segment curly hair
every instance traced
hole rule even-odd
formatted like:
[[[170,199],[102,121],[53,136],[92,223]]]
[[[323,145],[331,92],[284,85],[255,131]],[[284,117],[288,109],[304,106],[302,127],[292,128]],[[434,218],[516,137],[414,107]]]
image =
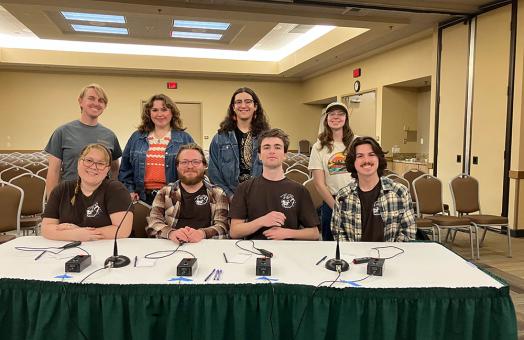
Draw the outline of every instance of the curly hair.
[[[237,125],[236,114],[234,110],[234,106],[235,96],[240,93],[247,93],[251,96],[256,107],[251,124],[251,132],[254,136],[258,136],[261,132],[269,129],[269,124],[267,119],[263,108],[259,98],[253,90],[249,88],[245,87],[241,87],[234,92],[231,98],[228,109],[227,114],[225,118],[221,123],[218,131],[219,133],[224,132],[231,131],[235,129]]]
[[[358,175],[357,171],[355,167],[356,153],[356,147],[360,145],[367,144],[371,145],[373,151],[378,158],[379,162],[377,172],[379,177],[382,177],[385,170],[387,166],[387,161],[384,154],[386,154],[378,143],[374,138],[367,136],[357,137],[351,144],[348,151],[346,158],[346,168],[353,178],[357,179]]]
[[[172,99],[166,95],[162,94],[153,95],[144,105],[141,116],[141,123],[138,127],[139,132],[150,132],[154,130],[155,126],[151,118],[151,110],[155,101],[158,100],[162,101],[166,107],[170,110],[172,114],[172,118],[170,122],[171,129],[181,131],[186,130],[182,126],[182,121],[180,117],[180,112],[178,108]]]
[[[334,106],[326,113],[326,115],[323,123],[324,131],[319,134],[318,138],[320,143],[319,151],[326,146],[331,153],[334,147],[333,144],[334,143],[332,130],[328,124],[328,116],[327,118],[328,113],[332,111],[338,107]],[[346,150],[347,150],[354,138],[354,134],[352,130],[349,125],[349,116],[346,111],[346,119],[343,128],[343,136],[342,140],[345,146]]]

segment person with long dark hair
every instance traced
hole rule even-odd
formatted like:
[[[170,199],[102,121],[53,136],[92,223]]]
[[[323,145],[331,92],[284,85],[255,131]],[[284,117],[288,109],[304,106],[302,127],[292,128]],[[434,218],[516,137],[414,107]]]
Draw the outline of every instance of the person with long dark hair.
[[[231,97],[226,117],[220,124],[218,132],[213,138],[210,146],[210,150],[208,174],[211,181],[223,189],[227,195],[231,199],[238,184],[251,178],[259,176],[262,172],[262,165],[258,157],[258,138],[261,132],[269,129],[269,125],[260,99],[252,89],[243,87],[236,90]]]
[[[171,98],[163,94],[158,94],[151,97],[145,104],[142,111],[140,127],[130,137],[124,150],[118,178],[127,188],[133,200],[141,200],[149,204],[152,203],[158,191],[167,184],[177,181],[177,172],[175,164],[175,158],[181,146],[193,142],[193,138],[183,128],[179,109]]]
[[[334,198],[340,189],[346,186],[352,179],[346,168],[345,164],[346,152],[354,138],[354,134],[349,124],[348,110],[345,104],[338,102],[334,102],[329,104],[326,108],[325,118],[323,124],[324,130],[318,135],[318,140],[312,147],[308,169],[312,171],[313,178],[316,189],[322,197],[324,201],[321,207],[321,221],[322,239],[328,241],[333,239],[330,226],[332,211],[335,202]]]

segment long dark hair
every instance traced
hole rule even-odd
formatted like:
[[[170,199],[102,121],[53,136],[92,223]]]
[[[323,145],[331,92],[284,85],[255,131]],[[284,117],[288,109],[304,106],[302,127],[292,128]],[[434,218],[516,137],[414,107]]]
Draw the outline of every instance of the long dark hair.
[[[227,114],[225,118],[220,124],[218,132],[220,133],[234,130],[237,127],[236,114],[234,111],[234,106],[235,96],[240,93],[248,93],[252,98],[255,105],[256,103],[257,108],[254,113],[253,118],[251,122],[251,132],[253,136],[257,136],[263,131],[269,129],[269,124],[265,114],[261,103],[259,98],[253,90],[249,88],[245,87],[241,87],[234,92],[231,98],[228,109]]]
[[[373,151],[378,158],[379,162],[377,172],[379,177],[382,177],[385,170],[387,166],[387,161],[385,157],[385,153],[380,146],[377,141],[373,138],[368,136],[362,137],[357,137],[350,146],[346,158],[346,168],[353,178],[358,178],[358,174],[355,167],[356,153],[356,147],[360,145],[367,144],[371,145]]]
[[[326,112],[324,121],[323,125],[325,130],[319,134],[318,138],[320,142],[320,150],[326,146],[331,153],[334,147],[333,133],[331,129],[328,124],[328,112]],[[346,119],[343,128],[343,136],[342,140],[345,146],[346,151],[353,140],[354,134],[352,130],[349,125],[349,116],[346,111]]]
[[[172,114],[172,118],[170,122],[171,129],[179,131],[186,130],[182,126],[182,121],[180,117],[180,112],[178,108],[172,99],[166,95],[162,94],[153,95],[144,105],[141,116],[141,123],[138,129],[141,132],[150,132],[154,130],[155,126],[151,118],[151,110],[155,100],[161,100],[164,104],[170,110]]]

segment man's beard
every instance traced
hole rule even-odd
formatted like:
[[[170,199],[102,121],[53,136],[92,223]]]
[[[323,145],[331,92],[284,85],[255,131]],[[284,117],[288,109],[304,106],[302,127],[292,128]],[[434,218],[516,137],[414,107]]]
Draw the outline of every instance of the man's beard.
[[[187,177],[182,174],[179,174],[179,178],[181,182],[182,183],[186,185],[194,185],[199,183],[203,181],[204,177],[204,173],[205,172],[201,171],[194,177],[190,177],[192,178]]]

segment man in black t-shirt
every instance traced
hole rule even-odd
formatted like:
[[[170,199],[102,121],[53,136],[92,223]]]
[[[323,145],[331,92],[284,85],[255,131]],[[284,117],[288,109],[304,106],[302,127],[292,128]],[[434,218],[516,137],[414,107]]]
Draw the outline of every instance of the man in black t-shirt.
[[[346,167],[356,181],[352,181],[338,192],[335,202],[331,224],[333,235],[343,241],[364,241],[381,242],[406,241],[415,239],[416,227],[412,201],[408,189],[402,185],[382,176],[387,164],[384,154],[379,144],[372,137],[356,137],[350,146],[346,159]]]
[[[289,137],[281,129],[272,129],[261,133],[258,151],[263,167],[262,176],[250,179],[240,184],[236,189],[230,209],[231,224],[230,235],[233,238],[266,239],[292,239],[319,240],[318,228],[319,220],[308,191],[304,186],[286,178],[282,166],[289,144]]]

